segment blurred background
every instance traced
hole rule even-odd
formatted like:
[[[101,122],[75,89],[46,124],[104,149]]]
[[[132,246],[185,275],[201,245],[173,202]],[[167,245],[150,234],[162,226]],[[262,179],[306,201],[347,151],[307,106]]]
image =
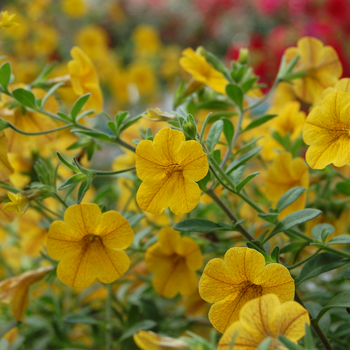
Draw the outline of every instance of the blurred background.
[[[201,45],[227,62],[236,58],[241,47],[249,47],[252,64],[262,83],[272,84],[277,71],[280,59],[286,47],[295,45],[300,37],[307,35],[319,38],[326,44],[334,47],[343,63],[343,76],[349,76],[350,40],[350,0],[154,0],[1,0],[1,10],[16,14],[16,21],[21,25],[11,30],[2,30],[0,40],[0,56],[7,54],[12,64],[17,83],[28,83],[34,80],[47,62],[59,62],[52,74],[52,78],[67,74],[67,62],[70,58],[70,51],[73,46],[79,46],[93,61],[97,68],[105,98],[105,110],[111,114],[124,109],[141,111],[150,106],[171,107],[171,92],[177,79],[183,74],[178,63],[182,50],[187,47],[195,48]],[[76,96],[67,89],[61,96],[66,101],[75,100]]]

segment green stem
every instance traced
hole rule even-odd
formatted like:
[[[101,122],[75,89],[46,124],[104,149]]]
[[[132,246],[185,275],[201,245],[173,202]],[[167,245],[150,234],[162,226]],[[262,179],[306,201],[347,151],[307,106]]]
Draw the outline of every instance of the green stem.
[[[53,198],[54,198],[60,202],[65,208],[68,208],[68,206],[62,198],[57,194],[53,194]]]
[[[112,288],[112,284],[110,283],[111,284],[106,284],[107,291],[106,308],[106,350],[112,350],[112,295],[113,293]]]
[[[136,148],[130,145],[124,141],[122,140],[118,137],[118,138],[113,139],[115,143],[116,143],[121,146],[135,153],[136,152]]]
[[[110,176],[120,174],[127,172],[132,171],[136,169],[135,165],[134,167],[132,167],[117,171],[96,171],[92,170],[94,175],[101,176]]]
[[[314,318],[313,319],[310,313],[309,313],[311,324],[317,335],[321,341],[324,346],[326,350],[333,350],[333,349],[328,340],[319,326]],[[296,291],[295,294],[295,300],[302,306],[307,310],[305,306]]]
[[[209,189],[206,193],[213,199],[228,217],[235,223],[238,221],[236,217],[233,214],[221,200],[215,193],[212,189]],[[257,245],[251,241],[255,240],[254,239],[244,227],[240,224],[236,226],[238,229],[247,240],[255,245]],[[257,247],[260,248],[262,247]]]
[[[243,122],[244,112],[241,110],[240,109],[239,116],[239,117],[232,141],[228,148],[222,161],[220,165],[221,168],[223,168],[227,161],[229,157],[233,150],[239,136],[241,130],[242,120]]]
[[[11,128],[18,133],[23,135],[32,136],[43,135],[56,132],[62,130],[66,129],[72,126],[70,125],[72,124],[65,125],[61,127],[49,130],[47,130],[39,132],[26,132],[17,128],[17,127],[12,124],[8,122],[7,122],[9,127]]]
[[[320,249],[318,250],[307,258],[293,265],[287,266],[286,266],[288,270],[291,270],[305,263],[310,260],[319,253],[322,249]]]

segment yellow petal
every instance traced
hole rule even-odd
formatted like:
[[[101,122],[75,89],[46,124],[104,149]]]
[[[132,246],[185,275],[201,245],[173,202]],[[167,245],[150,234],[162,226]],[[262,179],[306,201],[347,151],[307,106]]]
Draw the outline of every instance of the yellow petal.
[[[262,271],[253,281],[255,284],[260,285],[263,289],[263,295],[272,293],[278,296],[281,302],[289,301],[294,299],[295,290],[294,281],[289,272],[287,268],[280,264],[274,263],[266,265]]]
[[[95,234],[98,225],[101,217],[101,210],[97,204],[80,204],[71,206],[65,211],[64,216],[64,220],[71,232],[71,236],[80,239],[86,235],[91,234]]]
[[[183,177],[188,180],[194,181],[198,181],[205,177],[208,173],[209,165],[207,159],[207,155],[203,151],[202,147],[199,142],[190,140],[192,141],[183,142],[176,156],[176,162],[182,166],[183,170]]]
[[[8,154],[8,144],[7,139],[4,133],[0,131],[0,180],[5,182],[8,178],[14,171],[8,159],[7,152]]]
[[[305,335],[305,324],[310,324],[309,314],[307,310],[298,303],[294,301],[291,301],[281,304],[278,309],[273,313],[273,317],[270,318],[270,327],[274,335],[282,334],[292,341],[297,341]]]
[[[201,251],[199,247],[195,242],[194,240],[188,237],[183,237],[179,243],[176,250],[176,253],[186,258],[186,263],[188,268],[194,271],[195,271],[201,268],[203,264],[203,259]]]
[[[165,163],[162,163],[165,165],[173,163],[176,158],[180,148],[186,140],[184,134],[180,131],[168,128],[163,128],[155,135],[153,143],[154,152],[162,158]]]
[[[177,248],[181,240],[181,236],[179,232],[174,230],[170,227],[166,227],[166,228],[161,229],[158,234],[158,242],[159,246],[162,251],[163,254],[167,255],[171,255],[177,252]]]
[[[166,274],[172,269],[173,263],[171,256],[171,254],[169,258],[169,254],[166,254],[160,246],[158,242],[147,249],[145,256],[145,260],[147,268],[149,271],[158,273],[162,274]]]
[[[102,214],[99,224],[95,229],[95,234],[102,237],[102,241],[105,246],[110,249],[125,249],[130,246],[134,238],[134,234],[132,230],[128,221],[121,215],[115,211],[109,211]]]

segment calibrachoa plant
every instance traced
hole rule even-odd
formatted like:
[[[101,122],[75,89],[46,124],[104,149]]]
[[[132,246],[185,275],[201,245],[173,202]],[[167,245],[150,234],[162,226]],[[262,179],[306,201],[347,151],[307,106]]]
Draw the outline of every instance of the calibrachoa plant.
[[[285,51],[273,85],[264,96],[259,79],[250,65],[248,48],[242,49],[238,58],[227,66],[203,47],[185,49],[179,62],[185,77],[175,87],[172,110],[163,111],[157,106],[135,116],[124,110],[110,116],[105,110],[105,101],[94,62],[81,47],[73,47],[66,74],[49,77],[53,67],[47,67],[29,83],[13,82],[17,73],[6,59],[0,69],[1,116],[0,123],[0,218],[0,253],[1,349],[91,349],[278,350],[348,349],[350,314],[350,270],[345,267],[350,262],[348,208],[350,192],[350,86],[348,78],[342,78],[342,66],[334,49],[311,37],[304,37]],[[0,18],[0,27],[9,30],[18,26],[13,15],[3,11]],[[59,96],[65,88],[71,88],[78,97],[71,108]]]

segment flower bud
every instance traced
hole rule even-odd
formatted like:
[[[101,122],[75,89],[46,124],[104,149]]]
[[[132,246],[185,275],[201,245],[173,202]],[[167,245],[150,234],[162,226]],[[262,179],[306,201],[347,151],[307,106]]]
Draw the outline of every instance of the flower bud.
[[[185,134],[188,139],[190,139],[194,140],[196,138],[197,134],[197,129],[196,125],[192,122],[187,122],[185,121],[183,125],[183,129]]]
[[[243,65],[243,64],[247,64],[249,60],[249,50],[246,48],[241,48],[239,52],[238,62]]]

